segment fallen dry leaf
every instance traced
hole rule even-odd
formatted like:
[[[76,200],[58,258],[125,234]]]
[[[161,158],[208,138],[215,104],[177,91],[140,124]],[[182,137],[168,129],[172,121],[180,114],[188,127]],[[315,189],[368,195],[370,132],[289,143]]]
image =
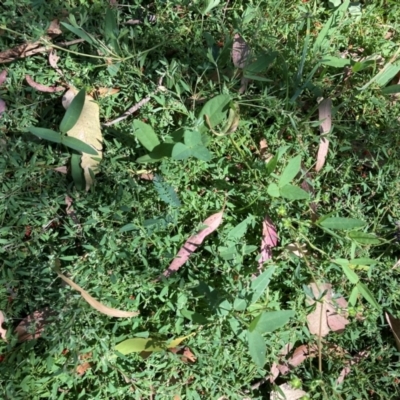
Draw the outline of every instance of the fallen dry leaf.
[[[278,238],[276,229],[271,219],[266,215],[263,221],[263,226],[261,246],[261,256],[258,262],[259,264],[259,269],[262,268],[263,263],[272,258],[272,248],[276,246],[278,242]]]
[[[304,391],[300,389],[296,389],[292,388],[289,384],[285,383],[279,386],[280,389],[283,393],[283,395],[276,390],[272,391],[270,395],[270,400],[297,400],[308,394]]]
[[[177,271],[182,265],[186,263],[190,256],[200,245],[208,235],[215,231],[222,222],[223,212],[221,211],[211,216],[205,220],[202,224],[208,226],[197,233],[197,234],[190,237],[181,248],[174,259],[169,266],[167,270],[164,271],[162,275],[166,277]]]
[[[54,171],[64,174],[67,174],[67,167],[65,166],[62,166],[54,168]]]
[[[400,351],[400,320],[396,318],[395,318],[390,314],[386,312],[385,313],[385,317],[391,329],[393,335],[395,339],[396,345],[399,351]]]
[[[324,297],[317,302],[315,310],[307,316],[308,326],[311,333],[323,337],[327,335],[330,331],[341,332],[349,322],[345,317],[345,313],[337,311],[340,308],[347,308],[347,303],[344,298],[332,299],[332,285],[327,283],[318,285],[312,282],[309,286],[316,298],[319,298],[322,293],[326,290]],[[309,299],[307,301],[309,305],[315,304],[315,300]]]
[[[5,112],[7,108],[6,104],[4,100],[0,99],[0,119],[3,112],[4,113]],[[0,87],[6,80],[7,76],[7,72],[8,71],[4,70],[0,73]]]
[[[6,104],[4,100],[0,99],[0,117],[1,119],[1,115],[7,110],[7,108]]]
[[[235,67],[241,69],[245,68],[249,60],[250,53],[250,49],[246,42],[245,41],[241,36],[240,34],[236,33],[234,36],[234,38],[232,50],[232,60]]]
[[[5,321],[5,316],[3,312],[4,311],[0,311],[0,335],[1,339],[5,340],[6,342],[6,338],[7,330],[3,328],[3,324]]]
[[[139,178],[145,180],[153,181],[154,179],[154,174],[152,173],[143,173],[139,175]]]
[[[109,96],[114,95],[120,92],[120,89],[118,88],[106,88],[102,87],[95,89],[96,90],[92,94],[98,97],[105,97]]]
[[[60,87],[52,86],[52,87],[41,84],[36,82],[28,75],[26,75],[26,80],[29,85],[30,86],[35,89],[41,92],[52,93],[62,91],[66,90],[65,89],[64,87]]]
[[[8,71],[4,70],[0,73],[0,87],[6,80],[7,76],[7,72]]]
[[[292,243],[288,245],[284,248],[296,256],[300,258],[301,258],[308,254],[308,252],[306,244]]]
[[[62,32],[60,28],[60,23],[58,19],[53,19],[50,24],[49,28],[47,30],[47,34],[52,37],[55,37],[61,34],[62,34]]]
[[[49,52],[49,58],[48,58],[50,66],[61,76],[63,76],[63,74],[57,64],[60,58],[61,57],[57,56],[56,50],[53,49],[53,50]]]
[[[91,352],[83,354],[82,354],[78,357],[80,361],[84,361],[76,367],[76,370],[75,370],[78,375],[83,376],[86,371],[90,368],[91,368],[91,363],[86,360],[93,358],[92,357],[92,353]]]
[[[73,288],[78,291],[85,300],[95,309],[101,313],[113,317],[123,318],[134,317],[140,313],[136,311],[132,312],[124,311],[108,307],[101,303],[95,299],[87,292],[78,285],[61,273],[57,271],[57,275]]]
[[[14,332],[17,336],[19,342],[22,342],[39,338],[44,330],[49,318],[50,317],[55,315],[54,311],[50,310],[51,309],[47,307],[41,310],[38,310],[29,315],[22,320],[15,329]]]
[[[86,94],[84,106],[77,122],[67,133],[67,135],[79,139],[94,148],[99,153],[95,156],[82,152],[81,161],[81,166],[83,170],[86,184],[86,191],[89,190],[93,182],[90,171],[95,175],[98,171],[99,160],[98,162],[97,160],[102,158],[102,141],[103,141],[100,123],[99,107],[92,97]],[[63,95],[62,103],[65,109],[67,109],[77,93],[76,89],[72,88]]]
[[[315,169],[318,173],[321,170],[325,163],[326,158],[328,153],[329,143],[328,138],[324,135],[330,132],[332,124],[331,114],[332,106],[332,100],[329,98],[322,100],[319,104],[319,121],[322,121],[320,127],[321,138],[320,139],[320,143],[317,156],[317,161]]]
[[[347,361],[348,365],[344,368],[342,370],[336,382],[337,384],[341,384],[344,380],[347,375],[351,372],[351,366],[352,366],[358,363],[370,355],[368,351],[362,351],[358,353],[352,358],[353,359]]]

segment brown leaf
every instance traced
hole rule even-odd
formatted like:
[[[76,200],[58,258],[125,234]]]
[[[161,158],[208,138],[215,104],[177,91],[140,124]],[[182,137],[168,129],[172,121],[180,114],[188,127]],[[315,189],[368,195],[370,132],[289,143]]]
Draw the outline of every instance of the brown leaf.
[[[393,335],[395,339],[396,345],[399,351],[400,351],[400,320],[396,318],[395,318],[390,314],[386,312],[385,313],[385,317],[391,329]]]
[[[331,117],[332,101],[329,97],[320,102],[319,107],[319,121],[322,121],[320,127],[320,131],[322,135],[329,133],[331,129],[332,123]],[[322,168],[324,166],[325,162],[328,152],[329,145],[329,141],[326,136],[321,136],[320,143],[317,156],[316,171],[319,172]]]
[[[260,250],[261,256],[258,262],[261,269],[263,263],[272,258],[272,248],[276,246],[278,242],[278,238],[276,229],[271,219],[266,215],[263,221],[263,233],[261,244],[261,252]]]
[[[95,90],[93,94],[98,97],[105,97],[117,94],[119,91],[120,93],[120,88],[108,88],[100,87]]]
[[[17,336],[19,342],[22,342],[39,338],[44,330],[49,317],[56,315],[54,312],[47,307],[41,310],[38,310],[29,315],[22,320],[15,329],[14,332]]]
[[[309,286],[316,298],[319,298],[322,293],[326,290],[324,297],[317,302],[315,310],[307,316],[308,326],[311,334],[326,336],[330,331],[341,332],[349,322],[345,317],[343,312],[339,313],[338,308],[338,301],[332,299],[332,285],[325,283],[318,286],[313,282]],[[344,298],[339,298],[340,303],[347,306],[347,303]],[[307,302],[311,305],[315,304],[315,300],[309,299]]]
[[[0,336],[4,341],[8,341],[6,339],[7,330],[3,328],[3,324],[5,321],[5,316],[3,312],[3,311],[0,310]]]
[[[0,117],[1,119],[1,115],[7,110],[7,108],[6,104],[4,100],[0,99]]]
[[[54,168],[54,171],[64,174],[67,174],[67,167],[65,166],[62,166]]]
[[[46,86],[42,84],[36,82],[28,75],[26,75],[26,80],[29,85],[33,88],[41,92],[52,93],[60,91],[64,91],[66,89],[63,87],[52,87]]]
[[[6,80],[7,76],[7,72],[8,71],[4,70],[0,73],[0,87]]]
[[[132,312],[124,311],[106,306],[95,299],[87,292],[78,285],[61,273],[57,271],[57,275],[73,288],[78,291],[85,300],[95,309],[101,313],[113,317],[123,318],[134,317],[140,313],[136,311]]]
[[[235,67],[238,68],[243,69],[247,65],[250,53],[250,49],[246,42],[244,40],[240,35],[241,34],[235,33],[234,38],[232,50],[232,60]],[[243,81],[242,84],[243,86]]]
[[[195,363],[197,359],[197,358],[191,351],[189,347],[185,347],[183,353],[182,357],[182,361],[186,363],[190,363],[188,362]]]
[[[143,173],[139,175],[139,178],[145,180],[153,181],[154,179],[154,174],[152,173]]]
[[[61,57],[57,56],[56,50],[53,49],[53,50],[49,52],[49,63],[52,68],[61,76],[63,76],[63,74],[61,70],[59,68],[57,64],[60,58]]]
[[[31,43],[25,43],[10,49],[0,52],[0,63],[4,63],[11,62],[17,59],[27,57],[32,51],[36,50],[41,47],[41,45],[39,41]],[[42,48],[44,48],[43,45]]]
[[[76,373],[81,376],[83,376],[88,369],[91,368],[91,363],[87,361],[85,361],[92,358],[92,353],[90,352],[88,353],[86,353],[79,355],[79,360],[83,362],[76,367]]]
[[[296,243],[293,243],[289,244],[284,248],[296,256],[300,258],[303,258],[305,254],[306,256],[308,253],[307,247],[304,243],[302,244]]]
[[[60,23],[58,19],[53,19],[50,24],[49,28],[47,30],[47,34],[52,37],[55,37],[61,34],[62,34],[62,32],[60,28]]]
[[[189,257],[202,243],[206,237],[216,230],[222,221],[223,213],[221,210],[221,212],[214,214],[205,220],[202,224],[207,226],[195,235],[190,237],[181,248],[174,259],[169,266],[168,269],[163,272],[163,276],[167,277],[176,272],[181,266],[185,264]]]

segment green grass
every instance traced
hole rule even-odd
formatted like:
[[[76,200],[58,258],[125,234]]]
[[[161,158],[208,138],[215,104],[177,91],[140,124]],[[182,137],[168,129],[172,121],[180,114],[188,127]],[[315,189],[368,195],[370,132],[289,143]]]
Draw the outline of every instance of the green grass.
[[[95,45],[85,42],[58,51],[59,64],[67,83],[88,91],[98,87],[121,88],[117,95],[98,99],[101,122],[108,122],[154,91],[162,74],[165,89],[131,117],[104,130],[104,156],[94,185],[88,193],[76,190],[72,177],[54,172],[53,168],[70,163],[69,149],[35,137],[26,130],[32,125],[57,130],[64,115],[60,94],[39,93],[26,84],[25,74],[48,86],[63,82],[50,66],[44,53],[5,64],[8,74],[7,83],[0,88],[0,97],[7,102],[8,110],[0,119],[0,253],[0,309],[7,315],[8,343],[0,342],[1,389],[6,399],[150,399],[171,399],[177,394],[183,399],[266,399],[274,387],[268,380],[253,391],[252,386],[266,376],[285,344],[317,344],[318,338],[308,333],[305,286],[313,280],[330,283],[348,301],[354,287],[335,259],[371,258],[375,262],[368,268],[355,270],[360,282],[370,289],[371,301],[360,295],[349,309],[349,323],[342,334],[332,333],[322,339],[322,369],[317,358],[308,360],[275,382],[279,384],[298,378],[311,399],[392,399],[400,397],[398,351],[384,316],[385,310],[400,318],[399,269],[392,268],[400,253],[395,236],[400,213],[398,102],[383,94],[377,82],[360,91],[398,51],[399,7],[396,1],[363,1],[361,16],[349,13],[333,22],[328,37],[317,36],[335,12],[328,1],[223,1],[204,16],[199,2],[155,2],[150,8],[124,0],[115,11],[121,36],[116,41],[104,27],[108,1],[70,1],[57,5],[28,0],[4,3],[0,23],[0,49],[6,49],[42,37],[54,16],[72,24],[71,17],[94,37]],[[134,134],[133,121],[140,120],[151,126],[162,143],[182,129],[194,128],[203,103],[194,103],[193,97],[209,100],[223,93],[240,107],[240,125],[234,134],[218,137],[204,127],[204,141],[212,155],[210,160],[166,158],[155,164],[140,164],[135,160],[149,153]],[[148,337],[163,340],[185,336],[196,333],[184,342],[198,358],[195,363],[184,364],[178,355],[165,351],[142,358],[136,352],[122,357],[114,352],[115,345],[130,337]],[[269,285],[255,304],[237,307],[238,300],[251,298],[253,277],[257,270],[263,219],[267,213],[277,228],[279,243],[265,269],[276,266]],[[288,162],[299,155],[316,193],[311,198],[292,201],[270,195],[270,184],[278,182]],[[165,280],[154,281],[167,267],[186,239],[200,227],[202,221],[224,208],[224,221],[177,273]],[[250,353],[246,332],[258,311],[295,310],[289,322],[273,332],[262,333],[267,352],[259,367]],[[240,78],[230,59],[233,35],[239,31],[256,57],[267,57],[244,94],[239,96]],[[375,234],[380,244],[359,244],[344,230],[335,230],[333,235],[312,220],[311,203],[316,202],[319,216],[355,218],[366,222],[360,231]],[[319,140],[317,97],[333,98],[333,128],[327,162],[319,174],[314,171]],[[11,332],[23,317],[46,306],[56,312],[39,339],[18,344]],[[138,318],[120,319],[107,317],[92,309],[77,292],[64,285],[53,268],[59,259],[62,271],[102,303],[121,310],[140,310]],[[345,80],[344,69],[318,62],[346,50],[352,58],[383,56]],[[346,358],[366,349],[370,355],[355,366],[342,385],[335,385]],[[259,141],[265,139],[271,156],[283,150],[275,171],[270,175],[259,152]],[[75,371],[80,355],[91,352],[91,367],[80,377]],[[307,258],[294,257],[285,246],[295,242],[306,245]],[[139,178],[141,170],[153,169],[164,181],[159,185]],[[100,40],[112,53],[112,67],[98,54]],[[65,196],[70,195],[79,225],[66,213]],[[77,39],[76,35],[65,28],[56,41]],[[202,314],[207,323],[188,319],[186,310]],[[332,343],[348,351],[347,357],[328,349]],[[124,22],[142,17],[146,23],[133,26]],[[172,187],[177,194],[179,205],[167,196]],[[158,16],[155,23],[146,22],[149,13]],[[120,231],[126,224],[135,224],[135,230]],[[303,179],[296,178],[292,183],[299,187]],[[388,31],[395,33],[389,40],[384,37]]]

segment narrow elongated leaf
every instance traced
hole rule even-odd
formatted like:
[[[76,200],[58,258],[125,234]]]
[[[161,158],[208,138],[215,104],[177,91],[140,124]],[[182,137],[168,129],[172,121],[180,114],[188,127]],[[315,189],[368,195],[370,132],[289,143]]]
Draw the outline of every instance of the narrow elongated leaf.
[[[73,99],[69,105],[61,122],[60,127],[61,132],[65,133],[72,129],[78,120],[82,112],[85,102],[85,95],[86,97],[85,89],[81,89],[78,93]]]
[[[272,266],[267,269],[254,280],[252,282],[251,286],[252,296],[250,301],[250,305],[256,302],[261,296],[267,287],[273,274],[275,271],[276,267]]]
[[[29,132],[38,137],[44,139],[57,143],[61,143],[61,141],[62,137],[61,137],[60,133],[54,131],[49,129],[36,127],[31,126],[27,128]]]
[[[266,347],[265,341],[262,336],[257,330],[251,331],[253,332],[248,331],[248,341],[249,351],[253,361],[258,367],[262,368],[265,365]]]
[[[3,311],[0,310],[0,338],[5,341],[7,341],[6,338],[7,330],[3,328],[3,323],[4,323],[6,319],[4,314]]]
[[[29,85],[30,86],[36,90],[47,93],[53,93],[63,91],[65,90],[65,88],[61,86],[62,87],[52,86],[47,86],[36,82],[28,75],[26,75],[26,80]]]
[[[326,158],[328,153],[329,143],[329,139],[325,136],[321,136],[330,132],[331,128],[331,115],[332,103],[331,99],[327,98],[320,102],[319,107],[319,121],[321,121],[320,129],[321,135],[319,147],[317,157],[317,161],[315,169],[318,173],[321,170],[325,163]]]
[[[337,68],[342,68],[348,65],[350,65],[351,62],[350,59],[342,58],[331,56],[324,56],[322,60],[319,62],[323,65],[331,66]]]
[[[78,190],[84,190],[85,188],[85,183],[84,172],[80,165],[81,161],[81,155],[77,153],[74,152],[71,157],[71,173],[75,186]]]
[[[92,147],[81,140],[74,137],[66,136],[68,137],[62,137],[62,139],[61,143],[66,146],[82,153],[85,153],[96,156],[99,155],[97,151]]]
[[[263,263],[272,258],[272,248],[276,246],[278,242],[278,238],[276,229],[271,219],[267,214],[264,218],[262,226],[262,233],[261,250],[260,252],[261,256],[258,262],[260,267],[264,264]]]
[[[222,222],[223,212],[221,211],[207,218],[203,223],[206,227],[198,232],[197,234],[190,237],[181,248],[174,259],[169,266],[168,269],[163,272],[163,276],[167,277],[178,270],[182,265],[184,265],[189,258],[192,253],[200,246],[206,237],[216,230],[221,223]]]
[[[87,41],[88,43],[93,44],[93,39],[82,29],[78,27],[75,27],[67,23],[63,22],[61,22],[61,24],[73,33],[79,37]]]
[[[378,86],[382,87],[386,85],[391,79],[393,79],[400,70],[400,63],[399,61],[395,63],[394,64],[390,62],[385,65],[383,69],[368,82],[362,87],[358,90],[364,90],[369,87],[372,83],[376,83]]]
[[[227,117],[228,106],[231,101],[231,97],[229,95],[221,94],[208,101],[203,107],[199,115],[198,120],[198,130],[202,133],[207,131],[208,127],[204,118],[206,114],[212,128],[224,121]]]
[[[341,230],[345,230],[363,227],[365,224],[365,222],[357,219],[351,218],[335,217],[331,217],[323,220],[319,222],[319,225],[326,228],[331,229]]]
[[[400,92],[400,84],[398,84],[394,85],[388,86],[382,89],[381,92],[383,94],[387,94],[385,95],[391,94],[395,94]]]
[[[296,176],[299,172],[301,168],[301,157],[300,155],[291,159],[283,171],[280,177],[278,184],[280,188],[290,183]]]
[[[393,335],[395,339],[396,345],[398,350],[400,351],[400,320],[395,318],[390,314],[386,312],[385,313],[385,317],[391,329]]]
[[[232,60],[235,67],[241,69],[245,68],[248,63],[250,54],[250,49],[246,42],[245,41],[241,36],[241,35],[237,33],[234,35],[234,39],[232,49]]]
[[[207,323],[208,321],[204,316],[196,312],[187,310],[188,309],[183,309],[179,312],[186,318],[195,323],[203,325]]]
[[[299,187],[289,184],[287,184],[281,188],[280,191],[281,196],[289,200],[302,200],[309,199],[309,193]]]
[[[348,236],[352,239],[361,244],[370,245],[374,245],[379,244],[381,243],[380,239],[375,236],[374,234],[357,231],[352,231],[348,233]]]
[[[124,311],[108,307],[101,303],[95,299],[87,292],[78,285],[61,273],[57,271],[57,275],[69,285],[74,289],[78,291],[85,300],[95,309],[101,313],[112,317],[125,318],[134,317],[140,314],[136,311],[132,312]]]
[[[359,282],[359,278],[357,274],[352,270],[348,264],[343,264],[345,263],[341,264],[343,270],[346,276],[349,280],[351,283],[356,284]]]
[[[3,83],[6,81],[7,76],[7,72],[8,71],[4,70],[0,72],[0,86],[4,84]]]
[[[152,151],[156,146],[160,144],[160,142],[156,134],[151,126],[139,120],[134,120],[133,124],[134,130],[135,135],[139,141],[148,151]]]
[[[278,329],[286,324],[289,320],[289,319],[295,315],[295,312],[292,310],[280,310],[282,311],[263,312],[251,322],[249,329],[251,331],[256,330],[261,333],[272,332]]]
[[[378,310],[381,308],[379,304],[376,300],[372,293],[368,288],[366,285],[361,282],[357,282],[357,287],[361,295],[374,307]]]

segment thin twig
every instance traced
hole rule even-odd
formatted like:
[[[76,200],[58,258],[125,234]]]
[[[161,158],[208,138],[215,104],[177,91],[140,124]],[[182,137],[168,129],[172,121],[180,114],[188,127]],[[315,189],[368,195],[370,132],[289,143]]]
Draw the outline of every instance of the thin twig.
[[[102,124],[104,127],[108,127],[113,125],[125,119],[134,113],[150,101],[152,96],[159,92],[160,90],[164,90],[164,87],[162,86],[163,76],[159,79],[158,85],[155,91],[150,95],[146,97],[137,103],[122,114],[122,115],[115,119],[106,123]]]

